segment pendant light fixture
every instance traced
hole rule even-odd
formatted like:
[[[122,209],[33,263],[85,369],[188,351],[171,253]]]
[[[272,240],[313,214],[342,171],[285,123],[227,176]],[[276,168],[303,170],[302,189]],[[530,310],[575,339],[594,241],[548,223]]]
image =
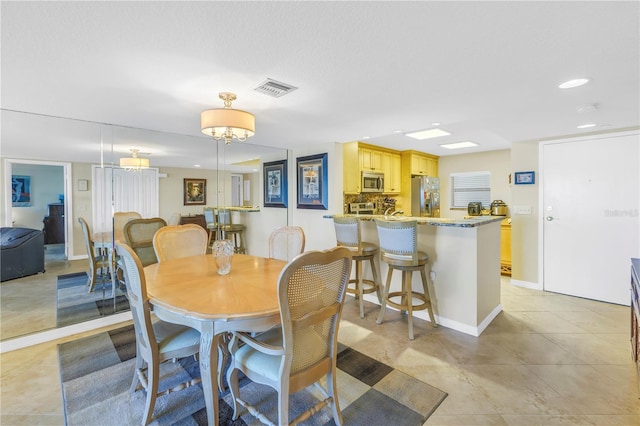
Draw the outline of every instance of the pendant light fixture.
[[[231,104],[237,97],[234,93],[226,92],[221,92],[218,97],[224,101],[224,108],[206,110],[201,113],[201,131],[205,134],[211,136],[216,140],[224,140],[225,144],[230,144],[233,139],[242,142],[255,134],[255,119],[254,115],[248,112],[231,108]]]
[[[139,158],[138,155],[139,149],[130,149],[131,153],[131,157],[126,157],[120,158],[120,167],[128,171],[139,171],[143,169],[149,169],[149,160],[145,158]]]

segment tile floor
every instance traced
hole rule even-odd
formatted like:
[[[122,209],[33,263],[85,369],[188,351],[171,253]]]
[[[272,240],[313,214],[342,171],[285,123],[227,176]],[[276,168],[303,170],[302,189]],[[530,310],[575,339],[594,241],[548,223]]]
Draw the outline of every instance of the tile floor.
[[[509,278],[502,278],[502,303],[504,310],[478,339],[443,327],[432,328],[428,322],[415,320],[415,341],[407,340],[406,318],[393,311],[388,311],[383,325],[376,325],[377,305],[366,304],[366,319],[359,319],[358,306],[352,298],[347,299],[339,336],[341,342],[447,392],[449,395],[425,425],[640,425],[640,394],[630,353],[629,332],[629,308],[572,297],[511,286]],[[0,425],[64,425],[56,344],[79,337],[75,336],[3,354],[0,358],[1,378]]]

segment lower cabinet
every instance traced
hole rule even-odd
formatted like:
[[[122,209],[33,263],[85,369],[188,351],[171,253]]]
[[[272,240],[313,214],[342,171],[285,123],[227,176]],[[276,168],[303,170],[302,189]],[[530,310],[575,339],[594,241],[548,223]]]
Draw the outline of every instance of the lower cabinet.
[[[511,226],[510,219],[504,219],[501,223],[501,262],[500,260],[501,275],[511,276]]]

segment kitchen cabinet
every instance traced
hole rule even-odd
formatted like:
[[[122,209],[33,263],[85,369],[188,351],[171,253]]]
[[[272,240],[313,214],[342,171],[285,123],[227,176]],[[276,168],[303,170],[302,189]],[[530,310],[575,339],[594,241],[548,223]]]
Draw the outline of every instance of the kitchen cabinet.
[[[382,169],[385,176],[384,189],[384,193],[399,193],[401,190],[401,158],[400,154],[388,153],[386,152],[382,154]]]
[[[359,148],[360,167],[362,171],[372,171],[383,172],[382,163],[382,152],[374,149],[363,148]]]
[[[361,171],[359,167],[354,167],[355,164],[360,164],[359,151],[358,142],[351,142],[343,144],[343,189],[344,193],[359,194],[361,187]]]
[[[511,226],[510,219],[504,219],[501,223],[501,250],[500,263],[501,275],[511,276]]]
[[[438,157],[420,153],[412,152],[408,152],[409,165],[410,164],[409,170],[411,170],[411,175],[416,175],[438,177]]]

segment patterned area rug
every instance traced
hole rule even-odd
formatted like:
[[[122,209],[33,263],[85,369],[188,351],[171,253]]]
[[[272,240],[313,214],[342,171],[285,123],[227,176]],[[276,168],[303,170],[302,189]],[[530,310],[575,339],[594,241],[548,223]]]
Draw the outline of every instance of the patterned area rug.
[[[85,272],[61,275],[57,279],[57,327],[63,327],[71,324],[75,324],[120,312],[126,311],[130,309],[128,301],[122,290],[117,288],[114,308],[114,300],[111,296],[111,281],[107,279],[104,283],[98,282],[94,288],[94,292],[88,293],[86,285],[88,277]]]
[[[129,425],[140,424],[145,400],[144,391],[129,394],[135,363],[135,338],[132,325],[115,330],[62,344],[58,346],[66,425]],[[338,392],[344,425],[374,425],[422,425],[446,397],[446,393],[341,344],[338,359]],[[201,386],[195,386],[184,390],[160,397],[156,401],[152,425],[206,425],[206,414]],[[253,383],[242,377],[240,392],[247,401],[259,407],[273,420],[277,419],[276,394],[271,388]],[[160,371],[160,390],[199,375],[198,363],[191,358],[179,362],[162,364]],[[219,425],[256,425],[261,424],[242,409],[244,414],[237,421],[231,421],[230,395],[227,391],[220,394]],[[303,390],[293,395],[290,404],[290,414],[293,418],[301,411],[299,407],[308,407],[310,401],[316,401],[315,390]],[[330,409],[325,408],[304,423],[306,425],[333,425]]]

